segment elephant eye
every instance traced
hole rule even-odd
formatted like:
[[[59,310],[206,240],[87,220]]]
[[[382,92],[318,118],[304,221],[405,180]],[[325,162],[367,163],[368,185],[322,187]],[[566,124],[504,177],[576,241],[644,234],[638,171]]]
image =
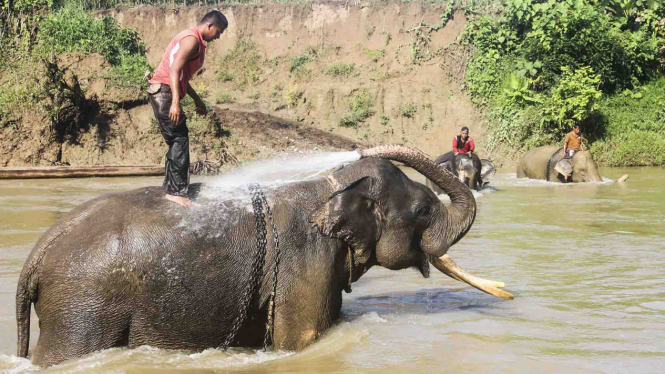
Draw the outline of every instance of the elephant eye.
[[[429,215],[431,211],[431,206],[429,205],[425,205],[420,207],[417,209],[417,215],[420,216]]]

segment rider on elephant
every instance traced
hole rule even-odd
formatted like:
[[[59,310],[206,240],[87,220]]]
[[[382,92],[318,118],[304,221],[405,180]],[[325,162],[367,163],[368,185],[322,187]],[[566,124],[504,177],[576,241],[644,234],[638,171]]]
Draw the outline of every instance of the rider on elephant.
[[[563,149],[563,156],[566,158],[571,158],[575,152],[582,150],[586,150],[583,144],[583,137],[581,134],[581,130],[579,125],[575,125],[572,131],[566,135],[564,142]]]
[[[469,131],[468,127],[464,126],[461,130],[460,134],[453,138],[453,147],[454,155],[460,154],[464,154],[472,157],[475,150],[475,144],[473,139],[469,135]]]

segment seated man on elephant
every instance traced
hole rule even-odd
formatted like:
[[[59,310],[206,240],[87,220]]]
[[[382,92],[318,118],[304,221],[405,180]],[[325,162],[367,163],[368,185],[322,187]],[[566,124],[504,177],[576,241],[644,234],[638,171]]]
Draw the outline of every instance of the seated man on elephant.
[[[464,126],[461,130],[460,134],[453,138],[453,149],[454,155],[460,154],[464,154],[472,157],[475,150],[475,144],[473,139],[469,135],[469,131],[468,127]]]
[[[564,142],[563,149],[563,154],[564,158],[571,158],[576,152],[581,150],[585,150],[583,143],[583,138],[581,134],[581,130],[579,125],[575,125],[572,131],[566,135]]]

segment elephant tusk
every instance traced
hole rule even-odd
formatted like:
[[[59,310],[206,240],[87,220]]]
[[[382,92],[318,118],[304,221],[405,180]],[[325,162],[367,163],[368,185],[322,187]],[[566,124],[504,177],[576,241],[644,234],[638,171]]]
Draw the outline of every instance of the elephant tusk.
[[[629,176],[628,174],[625,174],[617,180],[617,183],[621,183],[627,180]]]
[[[487,280],[473,276],[462,269],[446,254],[440,257],[431,257],[430,261],[437,269],[454,279],[464,282],[482,291],[494,296],[509,300],[515,299],[513,295],[498,288],[506,287],[504,283],[490,280]]]

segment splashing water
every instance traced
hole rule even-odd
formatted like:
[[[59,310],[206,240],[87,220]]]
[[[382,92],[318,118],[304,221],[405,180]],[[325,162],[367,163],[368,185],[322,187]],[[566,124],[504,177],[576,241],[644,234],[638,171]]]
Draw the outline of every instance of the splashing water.
[[[304,156],[287,156],[254,162],[222,176],[215,178],[208,182],[208,186],[217,189],[235,188],[245,186],[251,183],[260,183],[264,185],[276,185],[315,178],[325,172],[338,166],[359,160],[360,156],[358,152],[350,151],[348,152],[334,152],[322,153]]]

